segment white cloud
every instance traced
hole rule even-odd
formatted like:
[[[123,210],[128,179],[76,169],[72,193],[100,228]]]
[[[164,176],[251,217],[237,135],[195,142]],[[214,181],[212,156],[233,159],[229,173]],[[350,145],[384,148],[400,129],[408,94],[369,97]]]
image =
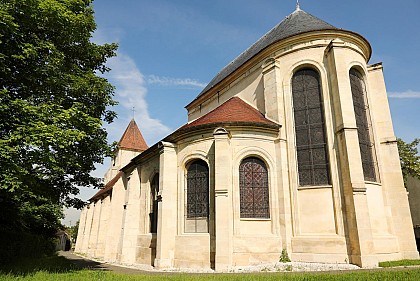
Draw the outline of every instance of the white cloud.
[[[119,139],[128,124],[129,119],[132,115],[132,109],[135,108],[134,115],[135,119],[141,130],[143,135],[148,143],[150,145],[159,140],[172,131],[159,120],[150,117],[146,100],[147,90],[144,76],[139,70],[134,61],[128,56],[119,52],[116,57],[109,59],[107,65],[112,69],[106,76],[112,84],[116,87],[115,98],[119,103],[119,107],[123,107],[118,112],[120,117],[127,117],[118,119],[108,127],[108,131],[114,128],[118,131],[119,135],[114,135],[115,139]],[[112,131],[108,133],[112,136]]]
[[[91,40],[93,42],[96,44],[101,45],[108,43],[114,42],[115,43],[120,43],[121,39],[124,35],[124,30],[119,28],[100,28],[102,29],[97,29],[93,34]]]
[[[147,78],[147,83],[150,84],[156,84],[166,86],[190,86],[202,89],[206,86],[206,84],[194,79],[186,78],[181,79],[181,78],[162,77],[154,75],[148,75]]]
[[[420,91],[416,91],[409,90],[402,92],[389,92],[388,95],[391,98],[420,98]]]

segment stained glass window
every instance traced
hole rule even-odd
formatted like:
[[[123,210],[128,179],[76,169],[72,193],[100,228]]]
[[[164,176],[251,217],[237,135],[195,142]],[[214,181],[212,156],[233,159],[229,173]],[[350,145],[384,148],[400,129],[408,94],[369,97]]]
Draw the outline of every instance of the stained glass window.
[[[186,210],[186,232],[208,232],[209,205],[209,170],[206,162],[202,160],[197,160],[189,165],[187,173]]]
[[[371,134],[371,124],[369,118],[369,109],[368,104],[366,100],[366,87],[362,77],[360,73],[354,69],[350,69],[350,76],[351,88],[357,128],[359,142],[359,146],[361,155],[364,178],[367,181],[377,181],[376,170],[376,165],[374,154],[374,145]]]
[[[312,186],[330,184],[329,167],[329,161],[327,153],[325,122],[319,75],[315,70],[309,69],[303,69],[295,73],[292,80],[292,90],[296,138],[296,142],[299,182],[299,186]]]
[[[269,206],[268,172],[264,162],[256,157],[249,157],[242,161],[239,168],[240,186],[240,212],[241,218],[270,218]]]

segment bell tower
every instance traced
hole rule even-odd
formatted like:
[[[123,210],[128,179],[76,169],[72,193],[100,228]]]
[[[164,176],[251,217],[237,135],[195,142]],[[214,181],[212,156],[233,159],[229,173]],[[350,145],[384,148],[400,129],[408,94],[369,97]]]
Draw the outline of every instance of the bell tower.
[[[118,143],[112,161],[110,169],[107,172],[105,176],[105,182],[106,182],[113,178],[120,169],[124,166],[129,163],[131,159],[148,149],[148,146],[145,141],[140,130],[137,125],[133,117],[126,129]]]

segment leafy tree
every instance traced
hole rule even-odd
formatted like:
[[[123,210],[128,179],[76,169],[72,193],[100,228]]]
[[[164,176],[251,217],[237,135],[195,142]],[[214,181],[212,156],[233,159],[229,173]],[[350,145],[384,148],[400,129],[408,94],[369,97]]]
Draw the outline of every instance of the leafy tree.
[[[70,226],[70,230],[71,238],[72,242],[75,243],[77,239],[77,237],[79,226],[79,221],[80,223],[79,219],[75,224],[74,226]]]
[[[420,142],[420,139],[416,138],[411,143],[407,143],[398,137],[397,141],[400,159],[402,171],[405,185],[409,176],[420,179],[420,157],[418,154],[418,150],[417,148]]]
[[[79,191],[78,186],[100,187],[100,181],[90,175],[95,163],[102,163],[104,156],[109,154],[110,150],[106,142],[107,133],[101,125],[105,122],[112,122],[116,114],[108,108],[116,103],[113,98],[114,88],[106,79],[97,75],[109,71],[105,64],[107,59],[115,55],[116,44],[98,45],[89,41],[96,27],[91,0],[0,0],[0,212],[0,228],[16,231],[23,231],[50,236],[54,234],[59,225],[63,206],[81,207],[84,202],[74,197]]]

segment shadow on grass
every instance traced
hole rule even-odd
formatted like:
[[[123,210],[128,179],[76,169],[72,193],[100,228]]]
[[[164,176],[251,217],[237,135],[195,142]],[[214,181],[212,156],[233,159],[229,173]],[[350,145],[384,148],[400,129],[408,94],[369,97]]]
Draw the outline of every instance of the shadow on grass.
[[[84,259],[70,254],[66,254],[65,252],[60,252],[62,253],[56,255],[36,258],[22,258],[10,263],[0,264],[0,274],[6,274],[17,276],[24,276],[36,273],[41,271],[51,273],[68,273],[78,271],[85,269],[101,270],[105,271],[110,270],[102,264],[98,262],[93,261]]]

